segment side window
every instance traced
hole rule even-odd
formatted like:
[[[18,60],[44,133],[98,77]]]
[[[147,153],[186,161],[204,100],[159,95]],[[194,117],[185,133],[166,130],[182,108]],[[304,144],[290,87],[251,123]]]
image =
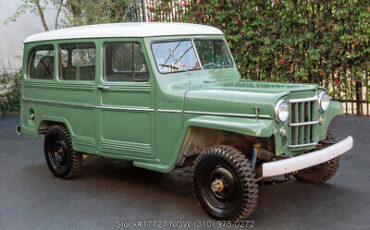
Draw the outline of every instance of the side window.
[[[28,77],[32,79],[47,79],[49,80],[53,78],[54,74],[54,55],[55,57],[54,47],[51,45],[45,45],[47,46],[43,46],[35,48],[31,53],[30,57],[29,58],[28,67],[27,74],[28,72]]]
[[[69,80],[90,81],[95,79],[95,56],[96,54],[95,49],[95,45],[92,43],[82,43],[78,44],[64,44],[59,46],[59,75],[60,79],[65,80]]]
[[[119,82],[145,82],[149,80],[149,74],[146,62],[145,61],[144,54],[139,43],[131,42],[113,42],[105,44],[105,63],[104,67],[105,79],[106,81]]]

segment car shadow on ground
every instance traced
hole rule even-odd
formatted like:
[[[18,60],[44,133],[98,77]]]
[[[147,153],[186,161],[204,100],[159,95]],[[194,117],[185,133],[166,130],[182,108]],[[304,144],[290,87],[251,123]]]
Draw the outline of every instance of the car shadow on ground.
[[[144,191],[148,196],[144,199],[157,199],[156,196],[149,196],[152,194],[161,194],[165,197],[176,199],[181,197],[182,203],[189,205],[197,206],[193,198],[191,184],[191,167],[177,169],[168,174],[164,174],[132,166],[131,162],[123,160],[110,159],[102,157],[89,157],[84,160],[82,169],[77,178],[66,182],[53,176],[49,171],[46,164],[42,164],[25,167],[22,173],[24,175],[41,180],[46,180],[55,185],[68,183],[74,187],[82,190],[87,189],[95,189],[99,187],[100,192],[124,191],[127,193],[140,195]],[[314,218],[324,210],[326,206],[331,205],[335,206],[336,201],[342,197],[357,197],[361,195],[345,186],[332,184],[330,182],[320,185],[309,184],[298,182],[294,180],[284,183],[259,186],[259,199],[257,207],[249,218],[260,226],[270,227],[266,219],[285,218],[287,223],[292,215],[298,218]],[[200,218],[209,219],[204,213]],[[60,187],[61,190],[69,188]]]
[[[191,168],[186,168],[174,170],[172,173],[166,174],[161,173],[137,167],[133,166],[131,162],[124,160],[110,159],[102,157],[90,157],[84,160],[83,167],[80,174],[76,180],[82,180],[93,181],[102,179],[112,184],[119,186],[120,184],[126,187],[136,188],[141,187],[150,190],[154,190],[166,193],[179,195],[183,197],[191,197],[191,183],[190,179],[191,175]]]

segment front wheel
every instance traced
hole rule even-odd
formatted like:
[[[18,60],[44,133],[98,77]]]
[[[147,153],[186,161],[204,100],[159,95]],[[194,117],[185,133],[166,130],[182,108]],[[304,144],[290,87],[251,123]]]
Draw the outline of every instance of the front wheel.
[[[234,221],[246,219],[256,207],[258,195],[258,187],[255,175],[248,159],[238,150],[230,146],[221,145],[217,146],[213,146],[207,149],[197,157],[193,167],[192,182],[195,195],[203,209],[213,218],[220,220],[232,220]]]

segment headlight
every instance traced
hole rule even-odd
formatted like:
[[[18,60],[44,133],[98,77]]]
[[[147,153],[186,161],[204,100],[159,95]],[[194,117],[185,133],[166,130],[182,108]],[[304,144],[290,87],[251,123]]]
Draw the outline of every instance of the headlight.
[[[276,120],[279,122],[286,122],[288,120],[289,114],[289,107],[288,103],[282,100],[278,101],[275,107],[275,112]]]
[[[318,99],[319,107],[320,111],[324,112],[325,111],[328,109],[330,102],[330,98],[328,94],[324,92],[321,92],[319,95],[319,101]]]

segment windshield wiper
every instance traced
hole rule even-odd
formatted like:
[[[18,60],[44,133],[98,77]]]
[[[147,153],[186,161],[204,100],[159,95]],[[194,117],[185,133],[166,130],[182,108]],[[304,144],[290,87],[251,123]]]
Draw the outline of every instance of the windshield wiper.
[[[180,68],[176,66],[172,65],[164,64],[160,64],[160,66],[161,66],[174,69],[179,70]]]
[[[193,73],[186,69],[180,69],[179,67],[172,65],[163,64],[159,64],[159,65],[164,67],[176,69],[177,71],[175,72],[183,72],[181,71],[188,73],[189,75],[193,75]]]

